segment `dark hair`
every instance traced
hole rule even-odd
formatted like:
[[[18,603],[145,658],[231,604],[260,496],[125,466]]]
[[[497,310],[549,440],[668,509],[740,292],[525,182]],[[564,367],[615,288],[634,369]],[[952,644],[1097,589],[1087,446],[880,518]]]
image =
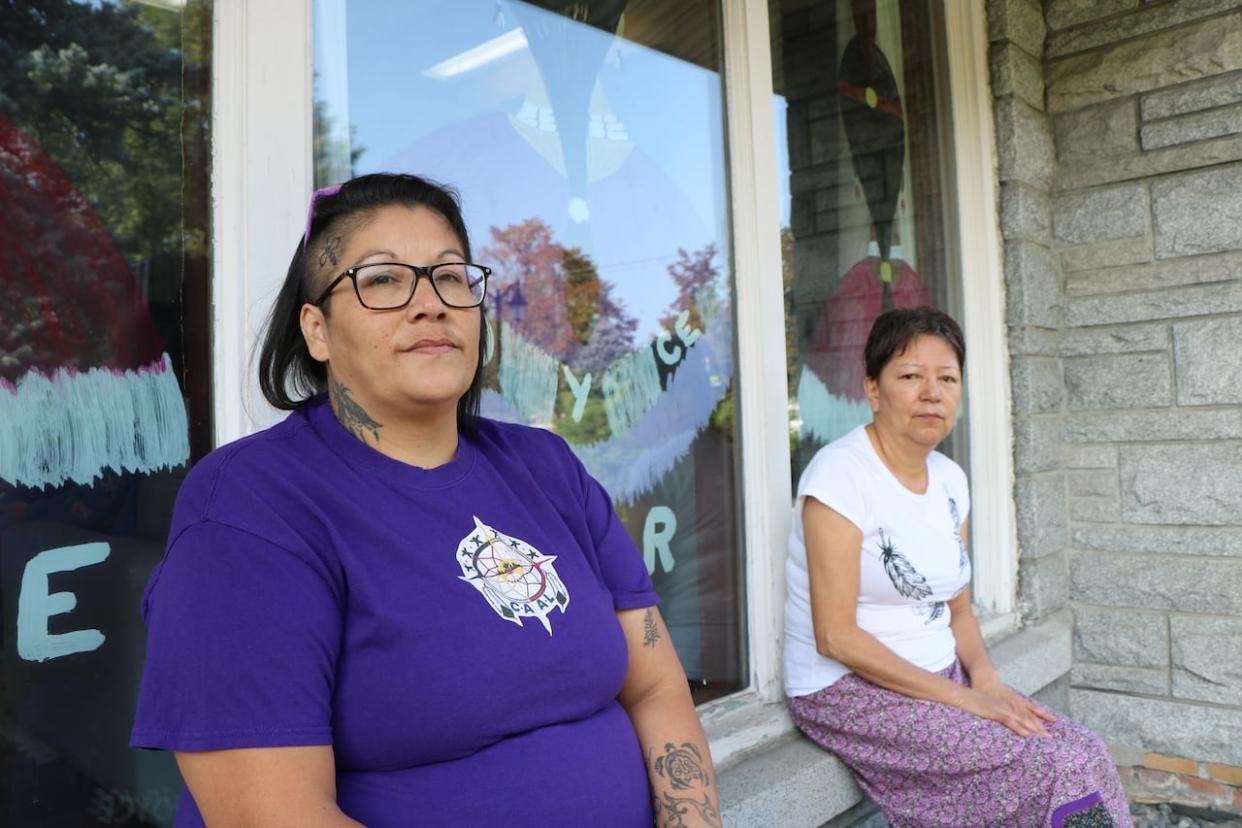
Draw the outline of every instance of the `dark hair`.
[[[414,175],[379,173],[361,176],[344,183],[335,194],[323,195],[313,202],[313,210],[306,237],[299,240],[283,284],[267,319],[259,359],[259,385],[265,399],[277,409],[293,411],[327,388],[327,366],[311,357],[300,327],[301,307],[315,295],[314,269],[309,267],[310,253],[332,228],[350,233],[380,208],[395,205],[429,208],[441,215],[455,233],[467,258],[471,256],[469,237],[462,217],[458,194],[452,188]],[[470,387],[458,402],[458,428],[464,431],[472,431],[480,408],[487,322],[484,307],[480,305],[480,332],[479,359]]]
[[[945,312],[929,306],[910,309],[892,309],[880,315],[873,324],[866,343],[864,354],[866,377],[877,380],[883,368],[895,355],[902,352],[918,336],[934,336],[945,340],[954,351],[961,369],[965,369],[965,346],[963,334],[957,322]]]

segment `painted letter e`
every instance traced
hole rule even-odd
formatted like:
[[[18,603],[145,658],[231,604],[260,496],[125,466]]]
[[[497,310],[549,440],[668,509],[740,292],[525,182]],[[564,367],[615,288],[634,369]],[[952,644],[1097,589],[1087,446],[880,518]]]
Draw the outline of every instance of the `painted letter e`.
[[[110,550],[107,543],[95,542],[43,551],[30,560],[23,573],[18,602],[17,625],[17,646],[20,657],[26,660],[40,662],[78,652],[92,651],[100,647],[106,638],[98,629],[89,629],[60,634],[48,634],[48,620],[51,616],[69,612],[77,606],[77,598],[73,592],[48,593],[48,576],[53,573],[69,571],[101,562],[108,557]]]

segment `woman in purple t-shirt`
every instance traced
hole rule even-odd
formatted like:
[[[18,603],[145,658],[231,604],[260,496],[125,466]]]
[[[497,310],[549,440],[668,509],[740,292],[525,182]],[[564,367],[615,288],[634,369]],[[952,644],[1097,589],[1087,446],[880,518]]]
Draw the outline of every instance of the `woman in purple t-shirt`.
[[[293,412],[279,425],[216,450],[195,466],[180,492],[166,554],[143,596],[149,649],[131,744],[174,751],[186,782],[176,824],[427,825],[720,825],[711,757],[645,567],[603,492],[560,438],[547,431],[480,418],[487,268],[471,263],[469,240],[454,193],[412,175],[366,175],[314,195],[305,231],[273,310],[260,359],[261,387],[272,405]]]

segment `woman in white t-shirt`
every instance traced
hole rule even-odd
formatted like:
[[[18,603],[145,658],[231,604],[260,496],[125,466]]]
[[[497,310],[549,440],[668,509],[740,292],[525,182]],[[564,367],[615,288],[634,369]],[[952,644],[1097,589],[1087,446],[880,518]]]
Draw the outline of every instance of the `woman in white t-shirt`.
[[[965,351],[960,326],[943,312],[927,307],[886,311],[874,324],[865,349],[865,391],[874,419],[821,449],[803,473],[798,487],[787,564],[785,683],[793,720],[809,737],[839,757],[895,827],[1131,826],[1126,799],[1108,749],[1091,731],[1005,686],[989,658],[970,601],[971,564],[965,546],[970,499],[963,469],[934,448],[951,432],[961,397]]]

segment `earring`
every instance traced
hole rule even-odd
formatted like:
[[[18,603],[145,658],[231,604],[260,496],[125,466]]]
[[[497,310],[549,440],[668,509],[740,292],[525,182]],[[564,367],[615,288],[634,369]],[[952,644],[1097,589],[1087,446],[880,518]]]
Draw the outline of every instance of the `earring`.
[[[484,334],[484,355],[483,364],[486,365],[490,363],[494,357],[495,347],[495,333],[493,327],[493,322],[489,318],[486,322]]]

